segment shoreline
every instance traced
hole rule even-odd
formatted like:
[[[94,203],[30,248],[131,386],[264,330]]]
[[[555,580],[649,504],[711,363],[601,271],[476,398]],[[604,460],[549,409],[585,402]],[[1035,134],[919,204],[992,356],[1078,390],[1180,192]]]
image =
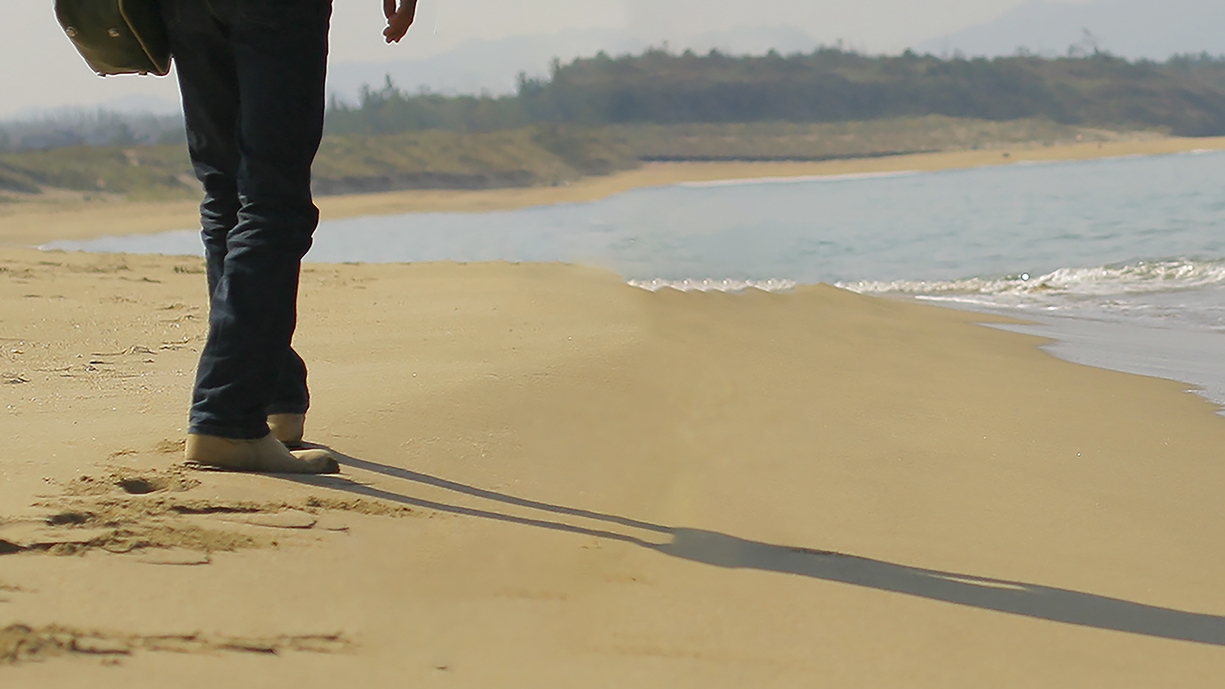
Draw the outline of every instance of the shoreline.
[[[407,207],[417,212],[488,211],[554,203],[581,203],[640,188],[664,186],[718,186],[760,181],[810,180],[886,176],[1001,165],[1133,157],[1225,149],[1225,138],[1217,139],[1167,139],[1034,147],[1018,149],[949,152],[811,162],[653,163],[631,171],[605,177],[589,178],[569,187],[460,191],[409,191],[319,198],[325,220],[403,212]],[[1030,334],[1041,334],[1054,340],[1045,350],[1059,358],[1076,363],[1140,375],[1152,375],[1200,388],[1203,396],[1216,405],[1225,404],[1225,379],[1219,380],[1202,360],[1184,357],[1180,331],[1170,330],[1167,338],[1146,336],[1147,348],[1124,348],[1112,338],[1087,335],[1081,331],[1093,324],[1045,319],[1038,315],[991,308],[969,308],[972,312],[991,315],[1004,314],[1027,321]],[[185,231],[182,239],[190,246],[197,242],[192,231]],[[1131,330],[1129,325],[1117,324],[1124,332],[1148,334],[1150,329]],[[892,299],[913,300],[902,295],[884,295]],[[795,287],[788,280],[772,287]],[[962,308],[955,305],[937,304],[946,308]]]
[[[589,177],[567,186],[483,190],[417,190],[321,197],[316,199],[323,220],[408,213],[462,212],[467,213],[514,210],[535,206],[595,201],[638,188],[770,178],[820,177],[901,172],[928,172],[1032,162],[1048,162],[1170,154],[1225,149],[1225,138],[1169,138],[1043,146],[1026,146],[809,162],[646,163],[639,168],[600,177]],[[74,202],[32,201],[0,205],[0,247],[30,247],[57,240],[82,240],[108,236],[150,234],[198,226],[197,201],[138,202],[116,201]]]
[[[1139,376],[1160,379],[1183,385],[1186,392],[1200,397],[1216,408],[1218,415],[1225,416],[1225,356],[1220,349],[1219,334],[1124,321],[1107,321],[1063,315],[1059,316],[999,306],[986,306],[925,299],[914,295],[879,294],[873,296],[908,303],[922,304],[977,314],[986,318],[984,325],[1010,332],[1042,338],[1040,349],[1054,357],[1070,363]],[[1006,323],[993,321],[1000,318],[1011,319]]]
[[[250,683],[304,687],[435,683],[441,675],[458,687],[537,685],[656,687],[832,684],[1019,689],[1036,684],[1119,687],[1210,686],[1225,648],[1224,506],[1216,493],[1225,480],[1225,425],[1211,404],[1169,381],[1072,363],[1049,354],[1051,342],[998,315],[801,284],[787,293],[648,292],[602,269],[547,263],[306,264],[295,346],[310,363],[313,399],[307,437],[344,453],[340,476],[295,478],[192,471],[181,462],[185,407],[207,324],[203,271],[198,257],[0,249],[0,434],[9,439],[0,490],[0,629],[47,654],[0,668],[0,676],[22,686],[205,687]],[[797,176],[771,165],[703,166],[709,180]],[[699,171],[669,166],[604,180],[605,188]],[[499,196],[509,200],[600,191],[590,186]],[[947,170],[988,157],[925,157]],[[402,192],[382,203],[424,202]]]

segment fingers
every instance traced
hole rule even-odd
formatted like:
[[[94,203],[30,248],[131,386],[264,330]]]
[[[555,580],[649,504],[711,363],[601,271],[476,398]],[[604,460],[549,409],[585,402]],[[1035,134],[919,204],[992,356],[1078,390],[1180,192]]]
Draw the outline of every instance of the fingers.
[[[407,33],[415,18],[417,0],[402,0],[399,8],[388,15],[388,25],[383,34],[387,43],[399,42]],[[385,8],[395,6],[395,0],[385,0]]]

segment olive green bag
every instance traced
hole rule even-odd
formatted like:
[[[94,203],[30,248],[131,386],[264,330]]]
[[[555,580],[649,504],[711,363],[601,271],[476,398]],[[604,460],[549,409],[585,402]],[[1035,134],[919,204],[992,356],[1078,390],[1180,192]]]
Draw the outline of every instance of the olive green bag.
[[[145,74],[166,75],[170,70],[171,55],[157,0],[55,0],[55,11],[61,26],[90,67],[101,76],[124,74]]]

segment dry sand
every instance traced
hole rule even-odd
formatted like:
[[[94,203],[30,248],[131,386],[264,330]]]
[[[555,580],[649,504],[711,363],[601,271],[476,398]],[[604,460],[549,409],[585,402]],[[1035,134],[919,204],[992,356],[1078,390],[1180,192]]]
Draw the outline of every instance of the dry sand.
[[[0,517],[0,631],[0,687],[185,687],[253,686],[662,687],[1216,687],[1225,668],[1225,461],[1225,420],[1179,384],[1069,364],[1041,352],[1038,339],[981,326],[982,316],[807,286],[788,294],[648,293],[597,270],[560,265],[458,264],[307,266],[297,346],[311,363],[314,398],[307,435],[348,455],[341,477],[296,480],[188,470],[178,461],[191,375],[205,329],[204,279],[198,259],[52,253],[0,248]]]
[[[456,686],[890,686],[895,687],[1216,686],[1225,663],[1225,502],[1225,421],[1180,385],[1063,363],[1036,349],[1037,340],[976,325],[978,316],[813,287],[782,295],[648,293],[599,271],[556,265],[309,266],[305,278],[299,347],[314,366],[310,437],[350,455],[341,477],[301,480],[183,470],[177,456],[191,372],[204,330],[203,277],[193,259],[52,254],[9,249],[0,252],[0,321],[4,322],[0,431],[5,440],[0,537],[26,550],[0,556],[0,627],[23,623],[0,638],[41,659],[0,667],[4,687],[414,686],[428,680]],[[56,528],[26,521],[57,515]]]
[[[477,212],[514,209],[558,203],[592,201],[637,188],[669,185],[682,182],[775,177],[820,176],[918,170],[929,171],[1042,161],[1073,160],[1225,149],[1225,138],[1185,138],[1171,137],[1110,142],[944,152],[863,159],[803,162],[650,163],[633,170],[602,177],[590,177],[568,186],[499,189],[473,191],[451,190],[425,190],[324,197],[317,200],[324,219],[417,212]],[[65,201],[61,196],[42,201],[0,204],[0,247],[34,246],[52,239],[80,240],[105,236],[152,233],[195,227],[198,223],[196,202]]]

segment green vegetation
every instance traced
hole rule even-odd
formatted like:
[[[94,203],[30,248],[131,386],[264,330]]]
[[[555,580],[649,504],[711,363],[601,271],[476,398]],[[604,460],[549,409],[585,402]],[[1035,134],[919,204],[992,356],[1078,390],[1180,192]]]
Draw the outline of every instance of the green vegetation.
[[[609,125],[598,129],[607,148],[640,161],[798,160],[807,161],[951,150],[967,150],[1019,144],[1042,145],[1080,141],[1105,141],[1135,135],[1059,124],[1049,120],[1027,119],[1002,122],[931,115],[923,117],[828,123],[798,123],[778,122]]]
[[[16,192],[20,194],[37,194],[43,187],[106,194],[119,194],[135,199],[156,199],[180,197],[195,193],[198,186],[192,174],[185,149],[175,145],[156,145],[123,148],[76,146],[43,151],[0,154],[0,192]]]
[[[352,106],[336,98],[330,102],[327,113],[326,133],[330,135],[376,135],[435,129],[476,132],[521,128],[528,125],[530,121],[516,96],[448,96],[431,93],[409,94],[400,89],[388,77],[381,89],[362,88],[357,106]]]
[[[521,79],[518,94],[496,97],[407,94],[388,81],[380,90],[365,89],[357,105],[333,101],[328,112],[327,133],[315,167],[315,189],[322,194],[425,188],[479,188],[560,184],[588,175],[605,174],[653,160],[814,160],[1007,145],[1118,138],[1116,131],[1144,130],[1187,135],[1225,134],[1225,59],[1188,55],[1160,63],[1127,61],[1104,54],[1054,59],[1021,55],[990,60],[945,59],[912,54],[875,57],[822,48],[810,54],[739,57],[669,53],[659,50],[613,59],[604,54],[563,65],[555,63],[551,79]],[[195,196],[199,191],[181,145],[136,145],[141,141],[165,141],[167,124],[156,117],[138,127],[102,115],[77,119],[94,138],[122,133],[113,146],[78,146],[0,153],[0,197],[19,198],[52,188],[148,199]],[[77,134],[29,125],[22,141],[71,140]]]
[[[1002,122],[929,116],[842,123],[758,123],[627,124],[592,127],[576,125],[536,125],[513,130],[467,133],[436,129],[384,135],[342,135],[325,137],[314,167],[314,188],[320,195],[430,188],[468,189],[565,184],[580,178],[634,167],[644,161],[818,160],[1016,145],[1045,145],[1078,141],[1104,141],[1139,135],[1064,125],[1046,120],[1031,119]],[[0,199],[37,194],[46,187],[100,195],[121,195],[137,200],[187,198],[200,194],[183,146],[158,145],[137,147],[79,147],[0,154]]]
[[[323,141],[314,169],[315,190],[319,195],[424,188],[458,188],[462,189],[559,184],[591,174],[604,174],[636,165],[638,161],[623,150],[613,150],[597,131],[540,126],[515,130],[469,134],[436,130],[377,136],[329,136]],[[29,197],[49,188],[101,195],[120,195],[136,200],[186,198],[200,194],[184,146],[158,145],[129,147],[74,147],[0,154],[0,198]]]
[[[619,150],[615,150],[596,132],[543,126],[512,130],[466,134],[451,131],[437,130],[378,136],[334,136],[325,138],[314,168],[314,183],[317,193],[330,194],[422,188],[460,188],[467,189],[560,184],[590,174],[603,174],[637,165],[637,160]]]
[[[379,91],[365,89],[356,107],[333,101],[329,114],[329,132],[339,134],[386,134],[433,128],[474,131],[516,128],[535,123],[598,125],[637,123],[842,122],[936,115],[987,120],[1047,119],[1061,124],[1113,128],[1157,128],[1183,136],[1225,135],[1225,58],[1181,56],[1162,63],[1129,61],[1104,54],[1053,59],[1022,55],[993,59],[943,59],[928,55],[869,56],[833,49],[820,49],[810,54],[733,57],[716,53],[675,55],[659,50],[614,59],[602,54],[555,67],[549,80],[521,79],[517,95],[496,97],[448,97],[432,93],[406,94],[388,81]]]
[[[0,121],[0,152],[86,146],[130,146],[162,144],[184,144],[186,140],[181,116],[126,113],[118,113],[106,110],[67,109],[32,119]]]

